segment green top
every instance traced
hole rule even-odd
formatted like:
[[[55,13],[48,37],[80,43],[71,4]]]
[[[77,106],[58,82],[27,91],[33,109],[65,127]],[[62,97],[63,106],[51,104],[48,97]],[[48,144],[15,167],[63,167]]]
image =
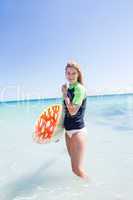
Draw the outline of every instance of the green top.
[[[74,97],[72,101],[73,104],[80,105],[82,104],[83,98],[84,100],[86,96],[86,92],[84,86],[78,82],[77,82],[73,84],[71,84],[69,85],[69,89],[75,88],[74,89]]]

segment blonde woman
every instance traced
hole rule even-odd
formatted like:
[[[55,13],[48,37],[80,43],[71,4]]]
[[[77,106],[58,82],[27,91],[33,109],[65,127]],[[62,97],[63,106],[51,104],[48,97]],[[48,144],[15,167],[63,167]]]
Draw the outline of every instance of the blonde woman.
[[[84,85],[83,86],[82,73],[80,67],[77,63],[72,61],[72,62],[67,63],[66,67],[65,68],[65,74],[66,78],[69,83],[68,89],[66,84],[62,85],[63,102],[64,112],[64,120],[65,136],[67,149],[71,160],[72,171],[78,176],[84,179],[88,178],[88,176],[84,168],[84,160],[86,148],[86,129],[84,121],[84,116],[86,105],[86,93]]]

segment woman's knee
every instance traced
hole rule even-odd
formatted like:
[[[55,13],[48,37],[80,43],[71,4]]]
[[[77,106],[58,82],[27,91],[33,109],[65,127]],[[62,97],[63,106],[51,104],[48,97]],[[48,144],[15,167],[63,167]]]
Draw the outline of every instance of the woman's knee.
[[[78,166],[73,166],[72,164],[72,169],[73,173],[74,173],[79,176],[80,176],[82,171],[80,167]]]
[[[88,177],[87,173],[83,170],[85,169],[83,169],[78,166],[79,167],[73,167],[72,170],[74,173],[76,175],[82,178],[86,179],[87,178],[88,180]]]

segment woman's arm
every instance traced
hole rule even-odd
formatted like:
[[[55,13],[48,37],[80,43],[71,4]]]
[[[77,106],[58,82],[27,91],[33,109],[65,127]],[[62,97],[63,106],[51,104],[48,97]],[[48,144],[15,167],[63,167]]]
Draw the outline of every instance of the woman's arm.
[[[62,89],[63,97],[65,101],[66,106],[70,114],[71,115],[75,115],[78,111],[80,107],[79,105],[74,105],[76,104],[71,103],[69,97],[67,95],[67,85],[66,84],[62,86]]]
[[[71,115],[75,115],[78,111],[80,107],[79,105],[76,105],[70,102],[70,100],[68,96],[64,96],[65,103],[68,110],[70,114]]]

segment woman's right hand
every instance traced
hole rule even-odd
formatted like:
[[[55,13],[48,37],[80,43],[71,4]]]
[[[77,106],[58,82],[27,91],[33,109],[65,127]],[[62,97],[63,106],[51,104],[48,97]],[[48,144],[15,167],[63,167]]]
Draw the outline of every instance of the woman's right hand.
[[[68,88],[67,89],[67,84],[63,84],[61,88],[62,93],[65,98],[67,96],[67,92]]]

